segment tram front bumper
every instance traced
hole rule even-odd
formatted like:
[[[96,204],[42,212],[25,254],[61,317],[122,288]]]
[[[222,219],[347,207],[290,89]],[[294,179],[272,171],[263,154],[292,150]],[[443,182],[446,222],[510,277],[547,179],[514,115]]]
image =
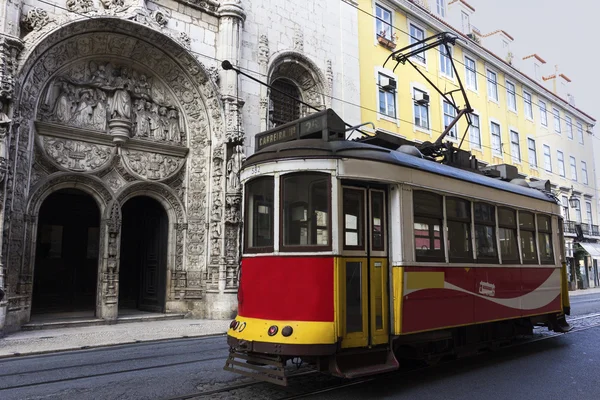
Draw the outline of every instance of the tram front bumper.
[[[337,344],[294,344],[272,343],[239,339],[228,335],[227,342],[230,348],[234,351],[240,353],[257,353],[275,355],[279,355],[299,357],[306,356],[322,356],[334,354],[337,348]]]

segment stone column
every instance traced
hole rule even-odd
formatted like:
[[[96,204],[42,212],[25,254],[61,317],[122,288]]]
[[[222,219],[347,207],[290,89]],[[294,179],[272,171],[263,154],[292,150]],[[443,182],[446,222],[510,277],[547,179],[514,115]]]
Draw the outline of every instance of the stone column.
[[[23,47],[19,38],[19,23],[22,0],[0,0],[0,234],[0,288],[5,292],[5,296],[0,302],[0,338],[3,334],[8,310],[9,297],[14,288],[9,289],[7,284],[6,255],[2,252],[3,247],[5,216],[5,208],[7,184],[6,176],[8,165],[8,153],[6,148],[8,139],[12,128],[12,122],[8,115],[13,114],[10,110],[14,93],[15,77],[17,66],[17,57]]]
[[[260,130],[263,131],[267,130],[269,126],[269,104],[268,89],[265,85],[260,85]],[[258,55],[259,71],[263,76],[268,76],[269,48],[268,36],[264,34],[259,37],[259,51]]]
[[[212,142],[211,202],[209,220],[209,232],[210,248],[208,254],[208,263],[206,279],[206,318],[224,319],[233,317],[237,310],[237,284],[233,284],[231,277],[237,271],[239,264],[239,255],[232,256],[228,249],[233,244],[226,239],[232,235],[230,224],[225,224],[225,218],[227,199],[230,194],[227,185],[227,167],[229,160],[235,149],[243,143],[243,130],[241,124],[241,108],[244,104],[238,97],[238,77],[235,71],[219,69],[221,94],[225,115],[225,142]],[[219,30],[217,46],[217,59],[230,61],[232,65],[239,68],[242,26],[245,16],[240,0],[224,0],[219,7]],[[239,196],[239,188],[233,192]],[[236,248],[239,241],[236,233]]]
[[[110,203],[107,208],[108,213],[102,221],[102,225],[100,230],[102,241],[100,252],[102,259],[101,272],[98,277],[100,290],[98,290],[96,312],[98,317],[110,321],[116,321],[118,314],[119,272],[121,227],[122,221],[120,203],[114,199],[111,205]]]

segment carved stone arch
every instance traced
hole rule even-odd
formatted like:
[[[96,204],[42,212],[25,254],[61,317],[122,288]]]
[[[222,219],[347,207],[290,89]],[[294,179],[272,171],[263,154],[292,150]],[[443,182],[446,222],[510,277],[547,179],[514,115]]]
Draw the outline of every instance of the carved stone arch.
[[[284,78],[294,82],[299,88],[303,101],[317,108],[323,109],[331,106],[331,95],[329,85],[325,76],[319,67],[310,58],[305,55],[295,51],[283,51],[272,54],[269,61],[268,71],[269,83],[273,83],[277,79]],[[314,111],[307,109],[306,114]]]
[[[173,189],[161,183],[155,183],[137,182],[128,185],[121,189],[116,195],[116,202],[122,207],[129,200],[135,197],[142,196],[147,196],[157,201],[163,206],[168,218],[168,235],[169,239],[168,243],[167,258],[168,289],[167,301],[176,300],[179,294],[180,298],[183,294],[177,292],[177,289],[188,287],[188,272],[184,265],[186,235],[188,226],[185,209]]]
[[[59,190],[70,188],[81,190],[92,197],[97,205],[101,216],[105,214],[114,200],[112,193],[99,178],[93,176],[62,172],[57,172],[41,180],[31,190],[31,194],[25,206],[25,216],[22,227],[24,236],[24,248],[21,268],[22,274],[22,280],[27,283],[21,289],[26,293],[32,294],[33,284],[33,277],[36,253],[36,245],[39,211],[43,203],[49,195]],[[101,282],[105,276],[107,244],[109,244],[104,238],[106,231],[106,221],[101,217],[100,226],[100,234],[98,268],[98,278]],[[104,291],[97,291],[97,302],[96,314],[100,316],[105,315],[104,306],[106,300]],[[29,319],[29,313],[24,318]]]

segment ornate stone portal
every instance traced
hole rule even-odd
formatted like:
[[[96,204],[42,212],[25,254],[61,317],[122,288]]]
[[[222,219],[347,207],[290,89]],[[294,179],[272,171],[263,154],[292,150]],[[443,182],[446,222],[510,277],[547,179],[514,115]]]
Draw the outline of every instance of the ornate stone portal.
[[[226,127],[239,127],[240,104],[224,109],[216,86],[196,59],[170,38],[153,29],[126,20],[96,18],[71,23],[48,34],[28,51],[20,68],[20,80],[15,93],[14,109],[20,112],[13,124],[8,151],[12,164],[7,175],[7,197],[5,211],[10,219],[10,227],[4,231],[4,255],[8,265],[9,302],[7,324],[19,325],[29,318],[38,211],[45,198],[53,191],[67,187],[77,187],[95,197],[102,213],[97,316],[108,319],[116,319],[120,247],[120,209],[127,200],[137,195],[151,196],[163,204],[169,219],[167,310],[184,311],[211,318],[229,318],[235,309],[235,302],[212,311],[211,304],[202,303],[207,289],[214,295],[237,287],[238,251],[241,195],[238,173],[243,156],[242,147],[227,140]]]

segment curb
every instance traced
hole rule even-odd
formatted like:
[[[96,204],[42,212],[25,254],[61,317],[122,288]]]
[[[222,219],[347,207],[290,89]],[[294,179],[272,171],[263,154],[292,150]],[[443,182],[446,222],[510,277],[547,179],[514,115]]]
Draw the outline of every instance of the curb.
[[[98,345],[92,345],[80,346],[69,348],[65,348],[53,350],[34,351],[25,353],[0,354],[0,360],[11,358],[34,356],[44,355],[65,352],[88,350],[103,348],[107,348],[128,345],[147,343],[156,343],[174,340],[203,338],[210,339],[208,338],[224,337],[227,333],[226,331],[222,333],[190,335],[186,335],[178,337],[155,339],[142,339],[122,342],[120,343],[114,343]]]

